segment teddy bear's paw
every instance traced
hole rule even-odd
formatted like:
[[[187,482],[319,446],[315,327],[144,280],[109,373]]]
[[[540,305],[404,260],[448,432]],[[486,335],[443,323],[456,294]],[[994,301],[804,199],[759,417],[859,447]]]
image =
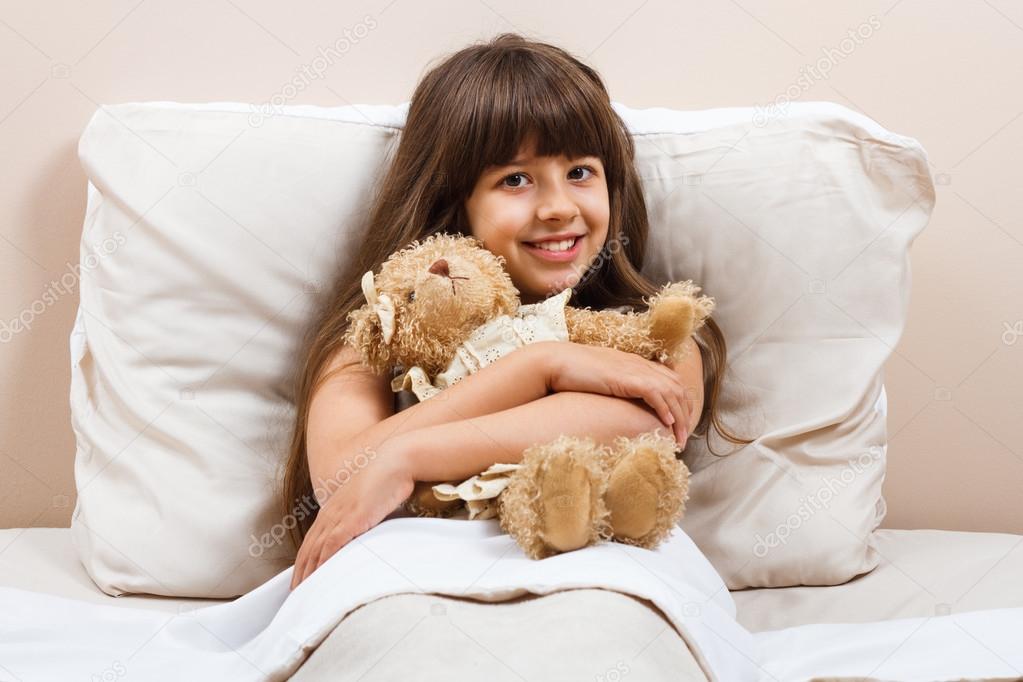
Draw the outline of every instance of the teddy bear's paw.
[[[666,300],[688,300],[692,307],[693,324],[694,330],[700,328],[712,314],[716,308],[716,304],[713,298],[700,293],[702,288],[689,280],[681,282],[670,282],[664,285],[660,291],[654,296],[653,302],[661,299]]]
[[[528,556],[535,559],[581,548],[610,536],[603,498],[605,479],[602,463],[602,448],[591,439],[562,436],[554,442],[529,448],[524,452],[521,468],[517,470],[499,498],[501,527],[516,540]]]
[[[631,439],[623,437],[616,440],[614,451],[615,458],[611,466],[605,498],[614,539],[620,542],[648,548],[653,548],[669,535],[673,527],[682,517],[688,495],[689,471],[685,464],[675,456],[676,443],[673,438],[650,432]]]
[[[672,355],[692,333],[695,325],[695,315],[696,311],[693,300],[689,295],[681,295],[661,294],[651,302],[649,309],[650,315],[650,334],[652,338],[658,341],[666,352]]]

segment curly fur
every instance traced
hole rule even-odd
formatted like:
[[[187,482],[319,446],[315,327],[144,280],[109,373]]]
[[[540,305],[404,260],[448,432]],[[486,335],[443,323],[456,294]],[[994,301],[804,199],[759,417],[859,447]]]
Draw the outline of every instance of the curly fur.
[[[395,306],[395,337],[385,345],[380,322],[369,303],[351,312],[345,342],[358,350],[365,364],[381,375],[397,365],[419,365],[431,376],[444,371],[457,349],[477,327],[503,314],[514,315],[520,304],[519,293],[504,268],[505,259],[488,251],[476,237],[438,233],[416,240],[390,256],[373,279],[377,292],[389,295]],[[701,288],[688,281],[667,283],[647,302],[648,310],[640,312],[597,311],[566,306],[565,315],[570,341],[614,348],[664,362],[675,356],[685,348],[684,341],[705,322],[715,306],[712,298],[697,295]],[[447,263],[451,278],[430,272],[431,265],[442,259]]]
[[[615,439],[603,463],[607,480],[611,479],[612,472],[628,455],[646,450],[654,453],[657,466],[657,479],[654,483],[658,493],[654,526],[649,532],[638,538],[631,538],[614,534],[613,539],[618,542],[646,548],[653,548],[667,538],[673,528],[684,515],[685,503],[689,499],[688,486],[690,473],[684,462],[676,456],[677,442],[670,436],[661,435],[658,429],[632,438],[620,436]]]
[[[714,308],[714,300],[706,296],[696,296],[701,288],[688,281],[668,283],[646,301],[647,310],[640,312],[597,311],[567,307],[565,312],[570,341],[578,343],[613,348],[663,362],[681,357],[684,352],[686,339],[697,329],[701,327]]]
[[[698,294],[703,289],[689,280],[679,282],[669,282],[663,285],[656,297],[684,297],[692,300],[696,308],[692,332],[703,326],[707,318],[710,317],[715,308],[714,298]]]
[[[713,313],[716,305],[714,299],[708,296],[699,294],[701,287],[695,284],[690,279],[682,282],[671,282],[664,284],[659,292],[652,300],[677,299],[685,301],[691,306],[689,326],[679,332],[683,341],[705,325],[707,320]],[[677,362],[686,358],[688,354],[688,348],[687,344],[679,342],[674,349],[666,348],[658,358],[662,363],[670,359]]]
[[[501,315],[514,315],[520,305],[519,294],[504,267],[505,259],[490,252],[475,237],[438,233],[414,242],[390,255],[372,279],[378,296],[386,294],[394,308],[394,335],[386,344],[380,318],[369,302],[350,313],[344,341],[359,352],[364,363],[381,375],[400,365],[406,368],[418,365],[432,377],[445,370],[459,347],[480,326]],[[674,441],[649,434],[633,440],[619,438],[611,449],[589,439],[563,435],[552,442],[532,446],[523,453],[522,465],[498,499],[500,527],[513,536],[529,557],[540,558],[557,552],[544,541],[542,481],[552,458],[563,456],[585,471],[590,490],[589,543],[615,538],[609,522],[611,515],[604,498],[613,467],[633,448],[653,448],[658,457],[659,495],[655,528],[641,539],[620,541],[651,548],[662,540],[681,515],[688,495],[688,469],[674,457]],[[706,322],[714,307],[712,298],[697,295],[701,289],[690,281],[668,283],[646,301],[647,311],[637,312],[596,311],[565,306],[565,319],[571,341],[619,349],[663,362],[685,356],[687,339]],[[406,503],[406,508],[419,516],[451,516],[460,504],[431,499],[431,484],[420,484]]]
[[[573,464],[584,469],[589,483],[590,529],[588,544],[610,538],[609,513],[602,499],[607,482],[604,466],[607,449],[590,438],[561,435],[552,442],[533,446],[524,450],[521,468],[513,474],[511,480],[498,499],[500,525],[503,530],[512,536],[530,559],[540,559],[558,552],[545,542],[542,515],[544,474],[553,458],[560,455],[568,456]]]
[[[415,240],[389,257],[373,280],[378,293],[389,295],[394,303],[396,333],[389,344],[385,344],[379,320],[368,303],[348,314],[350,325],[344,341],[359,351],[365,364],[381,375],[398,364],[406,366],[419,365],[430,375],[443,371],[455,353],[455,349],[480,325],[503,314],[514,314],[520,304],[519,293],[504,268],[504,258],[491,253],[474,237],[437,232],[421,241]],[[430,272],[431,266],[442,259],[446,262],[451,277]]]

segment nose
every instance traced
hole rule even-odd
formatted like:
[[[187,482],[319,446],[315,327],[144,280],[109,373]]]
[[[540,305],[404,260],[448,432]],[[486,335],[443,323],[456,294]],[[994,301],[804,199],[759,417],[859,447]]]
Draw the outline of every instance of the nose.
[[[440,258],[431,265],[429,269],[430,273],[439,275],[445,277],[449,277],[450,273],[448,264],[446,260],[442,258]]]
[[[541,202],[537,210],[537,217],[542,221],[570,222],[580,214],[578,206],[560,183],[555,183],[544,194]]]

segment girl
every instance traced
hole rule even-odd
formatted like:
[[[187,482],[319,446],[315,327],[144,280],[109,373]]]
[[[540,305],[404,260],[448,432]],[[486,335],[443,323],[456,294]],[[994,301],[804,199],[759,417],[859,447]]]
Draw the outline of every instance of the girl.
[[[499,461],[518,462],[525,447],[565,434],[586,435],[602,443],[667,425],[682,447],[690,435],[704,437],[712,426],[733,443],[749,443],[724,431],[715,414],[720,372],[726,364],[726,347],[718,325],[708,318],[683,362],[667,366],[612,349],[557,342],[531,343],[445,389],[443,398],[412,405],[396,414],[389,376],[377,376],[361,365],[353,349],[341,344],[349,312],[362,305],[361,274],[378,268],[393,251],[438,231],[476,235],[488,250],[502,257],[523,303],[534,303],[571,285],[573,306],[599,309],[622,306],[641,310],[658,287],[640,274],[648,232],[647,211],[633,160],[634,145],[598,74],[559,48],[506,33],[485,44],[472,45],[452,55],[425,75],[413,94],[397,152],[372,207],[366,236],[347,271],[341,273],[308,334],[296,386],[297,417],[283,487],[283,514],[293,517],[296,503],[314,498],[315,516],[300,518],[292,538],[298,548],[292,589],[343,546],[387,517],[410,495],[415,481],[463,480]]]

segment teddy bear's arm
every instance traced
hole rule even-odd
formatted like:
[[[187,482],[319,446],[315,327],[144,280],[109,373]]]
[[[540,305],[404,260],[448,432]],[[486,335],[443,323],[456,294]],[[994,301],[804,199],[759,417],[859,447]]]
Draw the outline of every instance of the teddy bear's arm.
[[[690,281],[666,284],[658,293],[650,298],[647,311],[639,313],[621,313],[610,310],[597,311],[566,306],[565,317],[570,341],[613,348],[663,362],[684,352],[685,342],[709,317],[714,307],[713,298],[697,295],[699,288]]]
[[[642,314],[629,315],[613,311],[596,311],[565,306],[565,319],[570,341],[583,344],[617,349],[623,351],[637,354],[648,359],[655,359],[661,350],[661,345],[651,337],[648,317]]]

